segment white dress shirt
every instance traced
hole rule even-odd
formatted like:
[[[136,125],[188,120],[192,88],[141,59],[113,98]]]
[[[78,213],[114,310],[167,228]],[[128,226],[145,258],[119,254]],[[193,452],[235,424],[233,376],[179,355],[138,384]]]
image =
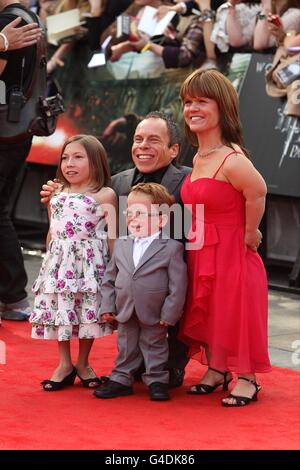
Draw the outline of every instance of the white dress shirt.
[[[136,267],[146,250],[155,239],[159,238],[160,232],[160,231],[157,232],[147,237],[135,238],[134,237],[133,252],[133,258],[134,266]]]

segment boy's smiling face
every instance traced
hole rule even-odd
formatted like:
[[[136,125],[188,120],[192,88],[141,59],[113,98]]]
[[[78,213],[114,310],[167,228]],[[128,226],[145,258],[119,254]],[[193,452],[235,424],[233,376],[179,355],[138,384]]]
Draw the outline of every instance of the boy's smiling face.
[[[126,215],[127,226],[132,235],[137,238],[146,237],[158,232],[166,222],[165,217],[159,214],[157,205],[153,204],[151,197],[141,192],[134,192],[128,196]]]

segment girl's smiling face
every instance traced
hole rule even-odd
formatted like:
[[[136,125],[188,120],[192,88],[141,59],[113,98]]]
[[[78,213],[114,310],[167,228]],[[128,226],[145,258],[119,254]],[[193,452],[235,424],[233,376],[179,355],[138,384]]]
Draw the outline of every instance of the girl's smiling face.
[[[90,182],[90,166],[88,156],[86,151],[84,147],[79,143],[75,141],[68,144],[65,148],[61,158],[61,170],[64,177],[70,184],[72,186],[88,186]]]

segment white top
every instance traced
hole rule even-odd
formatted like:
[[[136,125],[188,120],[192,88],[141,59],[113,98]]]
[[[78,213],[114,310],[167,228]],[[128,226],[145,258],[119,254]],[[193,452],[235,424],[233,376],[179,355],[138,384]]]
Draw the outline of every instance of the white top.
[[[261,11],[261,4],[255,4],[249,5],[242,3],[236,5],[235,9],[236,11],[237,20],[240,26],[247,45],[251,45],[255,28],[257,17],[257,13]],[[211,35],[211,41],[215,43],[221,52],[227,52],[229,49],[229,40],[226,26],[229,7],[227,3],[224,3],[217,9],[216,18]]]
[[[133,252],[133,258],[134,266],[136,267],[146,250],[154,240],[158,238],[160,234],[160,231],[157,232],[147,237],[135,238],[134,237]]]

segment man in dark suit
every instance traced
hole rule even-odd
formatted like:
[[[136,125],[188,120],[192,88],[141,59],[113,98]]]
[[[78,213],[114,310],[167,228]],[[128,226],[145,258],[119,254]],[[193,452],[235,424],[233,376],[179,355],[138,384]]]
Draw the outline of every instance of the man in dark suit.
[[[132,158],[136,168],[123,171],[117,174],[112,177],[112,185],[118,196],[127,196],[130,191],[131,187],[140,182],[153,182],[161,184],[173,195],[176,203],[181,203],[180,192],[183,181],[192,168],[185,167],[176,167],[176,161],[179,151],[179,136],[177,126],[168,116],[163,113],[155,111],[149,114],[138,124],[134,135],[132,149]],[[182,385],[184,376],[184,369],[188,361],[188,350],[185,344],[177,339],[178,325],[170,326],[168,330],[169,354],[168,367],[170,374],[170,386],[176,387]]]
[[[169,116],[161,112],[155,111],[150,113],[137,125],[133,140],[132,151],[132,157],[135,167],[131,169],[120,172],[112,177],[112,186],[119,197],[128,195],[132,186],[141,182],[153,182],[164,185],[169,193],[174,196],[175,202],[181,203],[180,190],[184,180],[192,168],[176,166],[176,162],[179,153],[180,141],[177,125]],[[177,387],[182,385],[184,377],[184,369],[188,362],[188,349],[186,345],[178,340],[177,336],[179,325],[168,327],[169,358],[167,366],[169,370],[169,381],[170,387]],[[44,186],[41,192],[42,202],[47,202],[52,190],[51,181]],[[142,373],[142,369],[137,373]]]

